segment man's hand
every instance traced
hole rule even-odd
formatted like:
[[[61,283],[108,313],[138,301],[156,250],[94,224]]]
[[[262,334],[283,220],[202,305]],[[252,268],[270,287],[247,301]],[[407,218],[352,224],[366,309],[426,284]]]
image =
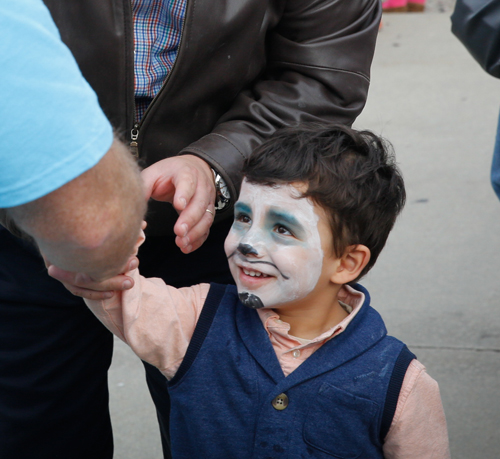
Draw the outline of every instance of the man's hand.
[[[189,253],[200,247],[207,239],[214,217],[215,187],[213,174],[209,165],[200,158],[192,155],[184,155],[161,160],[142,171],[142,176],[144,183],[147,198],[152,198],[159,201],[170,202],[179,213],[179,217],[174,227],[174,231],[176,235],[176,243],[183,253]]]

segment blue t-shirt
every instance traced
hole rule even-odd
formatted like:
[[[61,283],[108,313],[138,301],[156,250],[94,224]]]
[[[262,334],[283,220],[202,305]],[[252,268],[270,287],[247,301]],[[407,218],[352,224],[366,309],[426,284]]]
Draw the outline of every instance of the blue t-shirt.
[[[69,49],[61,42],[59,33],[47,9],[41,0],[5,0],[0,2],[0,35],[1,39],[0,66],[0,208],[20,205],[45,195],[65,184],[97,164],[110,147],[113,138],[112,129],[99,105],[95,94],[83,77]]]

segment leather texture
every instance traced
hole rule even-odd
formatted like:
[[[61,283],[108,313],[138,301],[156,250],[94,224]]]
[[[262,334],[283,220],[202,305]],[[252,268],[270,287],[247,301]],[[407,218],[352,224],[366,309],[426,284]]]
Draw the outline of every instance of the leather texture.
[[[456,37],[460,40],[470,53],[486,72],[495,77],[500,78],[500,2],[497,0],[457,0],[454,11],[451,17],[452,27],[452,31]]]
[[[194,154],[204,159],[224,177],[232,197],[237,197],[241,176],[240,171],[244,160],[252,151],[279,128],[304,122],[327,121],[351,124],[363,109],[369,85],[369,75],[381,14],[381,6],[379,0],[217,0],[187,0],[186,16],[177,60],[164,85],[139,124],[138,146],[141,163],[146,166],[164,158],[182,154]],[[59,0],[45,0],[61,33],[62,38],[75,55],[84,75],[97,92],[104,111],[127,142],[133,124],[133,36],[130,1],[124,0],[84,0],[70,2]],[[169,204],[153,202],[150,207],[148,235],[162,235],[170,232],[177,215]]]

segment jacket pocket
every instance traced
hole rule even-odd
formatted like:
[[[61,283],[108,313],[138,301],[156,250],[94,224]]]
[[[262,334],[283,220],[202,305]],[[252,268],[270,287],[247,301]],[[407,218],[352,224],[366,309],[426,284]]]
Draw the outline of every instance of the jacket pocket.
[[[377,414],[379,410],[378,404],[372,401],[352,394],[329,384],[324,382],[319,391],[317,398],[312,404],[306,416],[303,433],[305,444],[321,453],[313,457],[331,457],[345,459],[354,459],[367,456],[363,452],[372,450],[372,445],[376,438]]]

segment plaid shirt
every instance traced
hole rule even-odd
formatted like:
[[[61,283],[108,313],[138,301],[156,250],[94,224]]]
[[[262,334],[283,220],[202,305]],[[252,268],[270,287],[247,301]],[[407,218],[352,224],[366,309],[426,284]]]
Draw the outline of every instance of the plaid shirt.
[[[141,119],[149,104],[159,91],[168,74],[172,68],[177,55],[185,13],[186,0],[132,0],[135,44],[134,58],[135,62],[135,86],[136,108],[136,122]]]

